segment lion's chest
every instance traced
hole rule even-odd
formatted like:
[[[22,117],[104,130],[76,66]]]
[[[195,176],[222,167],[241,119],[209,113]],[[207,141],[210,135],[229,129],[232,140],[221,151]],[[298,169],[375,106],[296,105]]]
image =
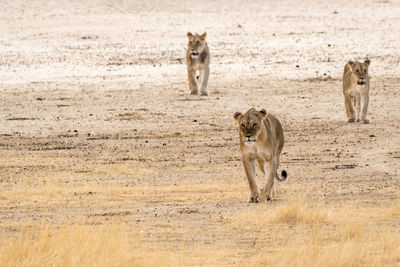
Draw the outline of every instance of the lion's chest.
[[[365,83],[365,85],[357,85],[359,84],[355,85],[349,92],[350,96],[354,97],[358,97],[362,95],[364,95],[368,93],[368,87]]]
[[[269,150],[264,148],[257,147],[257,145],[255,144],[253,145],[244,145],[243,148],[243,156],[249,159],[254,160],[270,161],[272,156]]]
[[[200,61],[197,57],[196,59],[192,59],[192,60],[189,65],[189,69],[193,71],[200,71],[204,69],[204,63],[200,62]]]

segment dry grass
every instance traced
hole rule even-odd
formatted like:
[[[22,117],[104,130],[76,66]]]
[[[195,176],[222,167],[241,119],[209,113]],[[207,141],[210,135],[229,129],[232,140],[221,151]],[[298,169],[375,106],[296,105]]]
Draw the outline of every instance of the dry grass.
[[[400,264],[400,251],[397,244],[400,237],[398,215],[387,216],[387,214],[397,214],[398,201],[386,209],[367,208],[359,209],[349,202],[336,207],[318,202],[312,203],[290,201],[285,202],[261,203],[257,205],[248,205],[246,211],[235,211],[227,218],[206,221],[211,224],[203,226],[198,230],[173,221],[164,225],[168,228],[159,228],[160,225],[139,225],[118,223],[121,218],[115,216],[113,224],[105,224],[103,220],[100,225],[77,225],[69,224],[59,227],[49,224],[38,229],[36,222],[21,228],[16,235],[10,235],[10,226],[1,225],[2,231],[0,243],[0,260],[4,266],[153,266],[185,266],[190,265],[222,266],[250,262],[250,265],[303,266],[375,266]],[[151,193],[163,199],[169,194],[172,199],[181,203],[192,203],[192,196],[185,198],[174,198],[180,195],[188,195],[188,191],[192,190],[197,194],[203,194],[203,200],[213,201],[222,200],[222,197],[211,197],[208,192],[216,189],[211,185],[193,189],[193,185],[188,184],[176,187],[170,186],[149,189]],[[179,242],[167,242],[161,240],[150,242],[145,240],[153,235],[160,236],[167,235],[166,240],[174,239]],[[216,235],[203,241],[192,242],[202,234]],[[134,192],[121,187],[116,195],[130,194]],[[224,195],[228,199],[233,198],[234,192]],[[99,192],[106,193],[106,189],[97,188]],[[231,192],[238,188],[231,186]]]
[[[398,200],[379,206],[364,205],[360,207],[357,201],[345,201],[338,205],[328,204],[318,200],[308,201],[306,193],[296,196],[298,200],[293,200],[293,194],[288,196],[288,200],[280,200],[254,205],[244,203],[247,196],[247,183],[185,183],[174,185],[144,186],[127,186],[117,183],[104,183],[100,185],[86,185],[75,187],[63,182],[65,172],[49,176],[27,177],[22,184],[13,187],[5,186],[0,187],[0,205],[29,210],[32,202],[42,211],[55,211],[53,207],[64,207],[68,214],[77,214],[77,218],[72,217],[47,220],[44,227],[38,228],[38,222],[29,218],[11,223],[1,223],[0,260],[4,266],[46,266],[50,265],[73,266],[155,266],[164,265],[175,266],[200,265],[215,266],[251,263],[252,265],[303,266],[375,266],[400,263],[397,242],[400,237],[399,224],[400,204]],[[157,218],[151,213],[136,213],[133,204],[142,209],[156,207]],[[210,207],[217,207],[222,214],[212,213]],[[69,173],[73,180],[77,174]],[[186,224],[190,219],[194,224]]]
[[[4,189],[2,185],[0,185],[0,200],[7,200],[8,198],[6,192],[5,193]]]
[[[389,207],[385,213],[385,218],[389,219],[392,218],[399,218],[400,216],[400,200],[396,201],[391,207]]]
[[[32,237],[32,233],[22,233],[17,238],[10,240],[5,239],[1,240],[0,253],[0,258],[3,266],[89,266],[102,265],[125,266],[134,262],[134,255],[130,251],[129,240],[123,232],[116,227],[98,227],[78,226],[68,225],[56,230],[52,228],[45,227]]]
[[[65,225],[59,228],[49,225],[43,225],[37,232],[29,228],[14,237],[3,237],[0,241],[0,256],[1,266],[157,266],[220,265],[229,257],[233,258],[240,251],[236,249],[222,248],[216,250],[214,246],[206,245],[200,245],[188,248],[183,244],[176,247],[169,247],[147,246],[139,243],[135,238],[139,234],[130,232],[126,225],[105,225],[99,226],[77,225]]]
[[[351,226],[347,225],[334,230],[316,229],[308,235],[299,235],[286,246],[280,249],[278,253],[269,254],[267,250],[262,251],[252,258],[252,265],[265,265],[265,264],[277,266],[381,266],[389,264],[400,264],[400,249],[398,245],[398,240],[400,240],[400,232],[394,233],[383,231],[364,231],[356,226]]]
[[[398,90],[400,65],[392,60],[399,57],[397,26],[400,1],[366,1],[359,3],[344,1],[229,1],[202,1],[202,8],[194,12],[190,1],[33,1],[0,1],[3,34],[0,44],[1,93],[0,108],[0,266],[209,266],[288,265],[316,266],[399,265],[397,240],[400,232],[400,205],[391,201],[399,192],[398,173],[399,165]],[[249,189],[241,158],[237,129],[231,114],[251,108],[265,108],[279,118],[284,128],[285,142],[280,168],[289,172],[287,181],[277,184],[277,199],[268,203],[248,204]],[[371,102],[369,111],[370,125],[346,124],[340,81],[344,63],[350,59],[363,58],[368,55],[372,59]],[[208,97],[190,96],[185,71],[186,31],[200,32],[207,31],[212,60]],[[257,181],[260,188],[266,184],[265,175],[258,175]],[[352,27],[365,22],[372,27]]]
[[[242,213],[233,214],[228,223],[219,230],[222,236],[225,232],[235,233],[253,232],[257,242],[250,247],[241,245],[232,246],[227,243],[213,243],[186,247],[184,242],[174,246],[161,246],[157,243],[143,245],[139,229],[125,224],[96,226],[82,225],[65,225],[59,228],[49,225],[22,231],[16,236],[1,235],[4,237],[0,240],[0,259],[3,266],[158,266],[185,266],[190,265],[223,266],[228,264],[249,262],[251,266],[260,265],[289,266],[372,266],[395,265],[400,263],[400,248],[398,244],[400,232],[396,226],[396,218],[388,218],[384,216],[390,209],[384,210],[372,217],[361,216],[364,211],[357,211],[351,206],[343,206],[336,208],[319,204],[318,208],[308,205],[289,202],[272,207],[264,206],[252,207],[246,214]],[[184,240],[193,236],[189,231],[179,235]],[[353,217],[348,216],[349,210],[353,210]],[[239,260],[238,255],[242,255]]]
[[[2,266],[141,266],[172,265],[176,263],[171,252],[162,253],[162,250],[152,250],[133,245],[136,241],[129,239],[126,226],[122,225],[91,226],[79,225],[67,225],[57,228],[47,225],[42,227],[39,231],[35,233],[31,230],[25,231],[13,238],[4,238],[0,240],[0,260]]]
[[[258,244],[250,260],[251,265],[298,266],[380,266],[389,264],[400,264],[400,248],[397,241],[400,240],[399,221],[397,216],[398,204],[391,206],[386,209],[367,208],[361,209],[350,203],[336,207],[319,203],[311,204],[290,202],[269,206],[260,206],[244,213],[235,214],[231,217],[232,223],[237,231],[257,231]]]
[[[75,195],[82,195],[89,199],[102,198],[127,199],[141,201],[153,201],[157,202],[174,201],[190,203],[196,203],[199,201],[214,202],[229,199],[237,201],[241,201],[246,198],[245,184],[219,183],[213,183],[195,184],[189,183],[176,185],[154,186],[138,186],[128,187],[122,184],[114,183],[98,185],[83,185],[79,187],[70,186],[67,184],[62,184],[57,177],[42,177],[38,178],[26,177],[25,180],[44,180],[45,184],[15,186],[8,189],[0,188],[0,199],[8,200],[9,203],[34,200],[43,205],[64,202],[66,198]],[[92,194],[88,195],[89,191]]]
[[[311,207],[306,204],[298,203],[293,203],[286,204],[282,207],[275,211],[272,219],[271,217],[271,222],[279,224],[293,225],[300,224],[314,225],[323,223],[326,221],[327,215],[327,211],[318,207]]]
[[[309,226],[322,224],[326,222],[328,213],[327,209],[316,206],[312,206],[303,202],[297,203],[293,201],[291,201],[275,206],[261,205],[250,210],[237,214],[235,214],[232,218],[237,224],[256,225],[265,227],[272,224],[279,225],[293,226],[298,225],[307,225]]]
[[[367,211],[363,210],[357,210],[354,206],[346,205],[335,209],[325,206],[319,206],[320,213],[314,211],[302,212],[296,205],[290,204],[278,210],[276,217],[272,217],[275,223],[294,225],[300,221],[311,226],[324,221],[325,224],[307,229],[297,228],[296,234],[289,236],[285,233],[287,244],[275,253],[271,253],[271,248],[265,247],[251,259],[252,265],[299,266],[378,266],[396,264],[400,264],[400,249],[398,242],[400,235],[398,228],[398,221],[389,219],[383,215],[389,211],[393,211],[393,208],[377,211],[372,209]],[[348,216],[351,210],[353,215]],[[326,215],[321,217],[321,213]],[[330,216],[326,216],[329,212]]]

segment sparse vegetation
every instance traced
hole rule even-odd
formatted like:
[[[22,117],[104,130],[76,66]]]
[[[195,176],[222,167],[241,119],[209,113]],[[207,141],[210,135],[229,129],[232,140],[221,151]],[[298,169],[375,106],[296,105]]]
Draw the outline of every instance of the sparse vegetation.
[[[272,222],[277,223],[291,225],[302,224],[313,225],[320,224],[325,222],[327,217],[327,211],[323,208],[316,207],[312,208],[306,204],[297,202],[289,203],[275,211],[274,217],[271,220]]]
[[[0,267],[41,266],[399,266],[400,214],[399,168],[400,150],[399,105],[400,37],[398,33],[400,1],[209,1],[135,1],[20,0],[0,2]],[[273,113],[282,123],[285,139],[278,172],[286,169],[289,175],[284,183],[275,182],[277,196],[268,202],[248,204],[249,188],[241,157],[237,127],[232,116],[235,111],[245,111],[252,107]],[[346,123],[342,90],[342,72],[345,61],[371,57],[371,91],[368,114],[370,125]],[[208,96],[189,96],[185,53],[188,31],[206,33],[211,57]],[[267,183],[257,167],[258,190]]]

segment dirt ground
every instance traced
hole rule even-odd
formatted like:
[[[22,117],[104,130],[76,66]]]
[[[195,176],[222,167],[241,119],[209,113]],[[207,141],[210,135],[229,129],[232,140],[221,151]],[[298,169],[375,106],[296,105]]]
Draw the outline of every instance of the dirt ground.
[[[399,98],[400,68],[400,33],[400,2],[396,1],[265,1],[121,1],[3,1],[0,5],[0,194],[0,224],[3,236],[12,236],[23,228],[44,224],[61,225],[68,223],[90,225],[123,224],[137,246],[170,249],[190,258],[193,265],[204,263],[204,258],[194,256],[184,249],[202,246],[217,250],[222,248],[232,251],[222,262],[207,262],[211,265],[243,264],[257,245],[257,236],[264,235],[263,243],[273,253],[288,241],[279,239],[280,226],[269,226],[267,233],[256,226],[232,227],[235,216],[257,209],[266,212],[290,201],[334,207],[345,206],[356,212],[385,209],[400,198],[400,102]],[[247,204],[249,189],[241,161],[237,128],[232,116],[237,111],[243,112],[252,107],[264,108],[282,121],[286,142],[279,167],[288,171],[288,180],[277,185],[277,197],[268,203]],[[370,58],[371,91],[367,125],[346,123],[341,83],[343,65],[350,59],[362,59],[366,56]],[[187,81],[185,54],[188,31],[206,33],[211,53],[209,96],[190,96]],[[400,218],[396,217],[382,225],[378,219],[372,228],[386,228],[399,234]],[[299,235],[307,230],[286,227],[291,235]],[[266,182],[259,172],[258,182],[261,187]]]

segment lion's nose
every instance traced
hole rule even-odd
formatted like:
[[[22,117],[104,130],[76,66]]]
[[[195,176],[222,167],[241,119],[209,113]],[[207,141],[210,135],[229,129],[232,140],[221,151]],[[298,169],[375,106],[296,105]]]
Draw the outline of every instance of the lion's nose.
[[[253,135],[246,135],[247,138],[249,138]]]

